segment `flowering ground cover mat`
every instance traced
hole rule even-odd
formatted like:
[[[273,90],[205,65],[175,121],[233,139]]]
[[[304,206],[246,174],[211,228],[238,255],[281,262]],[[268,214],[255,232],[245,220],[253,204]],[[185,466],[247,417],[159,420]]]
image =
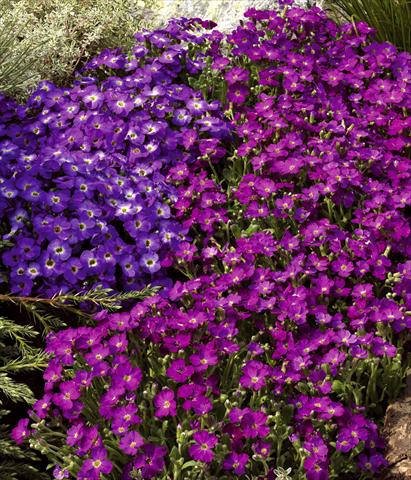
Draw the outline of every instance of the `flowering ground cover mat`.
[[[14,430],[12,438],[40,450],[52,464],[54,478],[99,479],[321,479],[379,478],[387,469],[380,429],[387,403],[398,396],[409,364],[411,287],[410,197],[410,54],[398,52],[392,44],[374,42],[372,29],[362,22],[338,26],[321,10],[285,6],[278,11],[249,9],[239,27],[224,35],[212,23],[196,19],[172,20],[166,29],[138,33],[131,55],[118,50],[105,50],[80,72],[74,86],[64,91],[44,82],[21,109],[2,98],[1,135],[2,211],[10,224],[2,237],[10,243],[2,255],[11,291],[25,295],[101,286],[119,290],[142,288],[149,283],[161,287],[155,294],[114,313],[104,309],[92,313],[88,321],[48,334],[45,347],[51,359],[44,373],[44,394]]]

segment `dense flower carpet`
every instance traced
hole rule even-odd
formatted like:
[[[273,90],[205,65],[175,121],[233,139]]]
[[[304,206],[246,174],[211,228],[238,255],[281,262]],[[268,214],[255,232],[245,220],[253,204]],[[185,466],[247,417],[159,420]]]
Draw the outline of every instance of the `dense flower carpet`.
[[[44,81],[22,107],[2,96],[0,114],[0,208],[3,239],[11,243],[1,256],[13,294],[52,296],[59,292],[101,287],[122,291],[151,285],[159,287],[157,293],[118,312],[98,311],[87,325],[74,325],[48,335],[46,349],[51,359],[44,373],[44,394],[13,431],[13,438],[42,452],[54,466],[54,478],[97,479],[324,479],[377,478],[387,465],[379,428],[387,403],[398,395],[406,363],[411,323],[410,137],[410,55],[373,40],[373,30],[361,22],[338,26],[319,8],[307,10],[286,6],[278,11],[247,10],[244,21],[231,33],[221,34],[213,23],[195,19],[171,20],[165,29],[137,33],[132,53],[106,49],[79,72],[73,86],[64,90]]]

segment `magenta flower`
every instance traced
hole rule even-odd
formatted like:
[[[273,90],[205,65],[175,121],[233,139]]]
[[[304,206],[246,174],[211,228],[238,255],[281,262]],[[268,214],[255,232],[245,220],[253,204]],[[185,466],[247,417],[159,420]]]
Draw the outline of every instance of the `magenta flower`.
[[[333,270],[340,276],[344,278],[348,277],[351,273],[353,271],[354,267],[353,263],[346,258],[347,257],[341,257],[332,263]]]
[[[59,406],[64,410],[70,410],[73,406],[73,402],[80,397],[80,389],[78,385],[73,381],[68,381],[60,384],[59,388],[61,393],[55,394],[53,397],[55,404]]]
[[[231,85],[242,82],[247,82],[249,78],[249,71],[243,68],[237,67],[233,67],[233,68],[226,72],[225,76],[224,77],[229,85]]]
[[[190,406],[197,415],[203,415],[207,413],[212,410],[213,406],[212,401],[207,397],[203,395],[198,395],[197,397],[192,400]]]
[[[267,420],[267,415],[260,411],[249,411],[242,416],[240,423],[242,429],[246,438],[257,438],[255,437],[263,438],[269,434],[269,428],[266,424]]]
[[[240,384],[246,388],[250,388],[257,391],[261,389],[266,383],[266,378],[269,374],[269,367],[261,362],[254,360],[250,360],[243,368],[243,375],[240,379]]]
[[[266,457],[269,455],[271,448],[271,447],[270,443],[260,440],[254,444],[253,448],[256,454],[263,456],[261,457]]]
[[[218,357],[213,343],[212,342],[205,345],[202,345],[197,348],[197,353],[190,356],[190,361],[196,371],[200,371],[201,372],[207,370],[208,366],[216,365],[218,361]]]
[[[48,412],[52,404],[52,398],[53,398],[52,394],[47,393],[33,405],[33,409],[37,416],[42,419],[46,418]]]
[[[307,480],[328,480],[329,476],[328,465],[321,461],[321,459],[313,455],[306,458],[304,462],[304,466],[306,473]]]
[[[142,378],[142,373],[139,367],[132,367],[127,361],[127,363],[119,365],[117,369],[113,372],[114,376],[114,384],[120,388],[124,388],[129,391],[137,390]]]
[[[171,362],[169,367],[166,372],[167,376],[173,380],[178,383],[183,383],[189,378],[190,378],[194,371],[193,367],[190,365],[187,366],[184,359],[176,359]]]
[[[66,442],[68,445],[73,446],[77,445],[81,440],[85,432],[84,428],[84,424],[81,422],[77,422],[79,423],[74,423],[67,431],[67,435]]]
[[[249,88],[244,85],[241,84],[241,83],[238,83],[230,85],[227,94],[227,100],[235,104],[240,104],[244,103],[247,99],[249,92]]]
[[[212,450],[218,442],[217,436],[206,431],[199,431],[194,433],[193,437],[196,443],[195,443],[189,447],[189,454],[194,460],[201,461],[206,463],[210,463],[214,458],[214,454]]]
[[[169,416],[176,416],[176,404],[174,396],[174,391],[166,388],[159,392],[154,399],[154,404],[156,408],[155,416],[159,418]]]

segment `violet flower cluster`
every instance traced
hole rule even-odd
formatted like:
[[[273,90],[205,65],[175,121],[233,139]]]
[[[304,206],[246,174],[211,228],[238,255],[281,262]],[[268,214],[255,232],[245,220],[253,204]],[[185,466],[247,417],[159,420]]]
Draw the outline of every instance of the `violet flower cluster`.
[[[73,87],[65,90],[46,82],[42,83],[23,107],[1,96],[0,131],[0,237],[13,245],[2,254],[2,262],[6,267],[4,278],[12,292],[28,296],[31,292],[52,295],[59,291],[100,286],[121,290],[141,288],[148,282],[155,284],[167,282],[159,270],[170,263],[166,256],[185,238],[186,231],[169,212],[176,199],[175,188],[164,180],[170,165],[194,162],[204,145],[216,141],[227,135],[227,127],[221,117],[218,102],[207,102],[180,77],[198,69],[202,61],[188,58],[188,42],[202,42],[209,34],[194,21],[171,22],[165,30],[138,34],[130,56],[116,49],[105,51],[86,66],[86,73],[95,77],[79,76]]]
[[[189,234],[173,251],[174,265],[184,277],[163,293],[140,302],[127,313],[98,312],[94,326],[67,329],[49,336],[47,350],[53,357],[45,373],[45,395],[33,407],[30,420],[22,420],[13,433],[18,443],[28,438],[34,447],[45,450],[56,465],[55,478],[99,479],[168,478],[236,478],[275,479],[280,468],[291,468],[292,478],[314,480],[352,477],[375,478],[386,465],[377,422],[385,403],[399,391],[411,326],[411,275],[409,209],[411,190],[409,156],[410,56],[387,44],[374,43],[371,30],[363,23],[336,26],[320,9],[285,8],[282,12],[249,10],[245,22],[225,38],[216,32],[203,44],[189,47],[202,53],[202,67],[190,74],[191,85],[201,89],[210,104],[217,98],[224,101],[234,134],[231,145],[220,142],[221,136],[203,140],[195,162],[176,161],[167,172],[166,182],[176,188],[176,200],[170,212]]]

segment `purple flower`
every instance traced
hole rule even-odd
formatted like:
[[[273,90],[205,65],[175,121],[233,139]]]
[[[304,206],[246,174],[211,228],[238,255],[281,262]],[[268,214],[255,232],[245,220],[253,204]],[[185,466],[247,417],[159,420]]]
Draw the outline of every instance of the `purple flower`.
[[[80,390],[78,385],[73,381],[62,382],[59,386],[60,393],[54,395],[53,397],[54,403],[64,410],[70,410],[74,404],[74,400],[77,400],[80,396]]]
[[[347,452],[353,449],[360,441],[364,441],[368,438],[368,434],[367,430],[363,426],[363,422],[359,422],[359,424],[355,425],[350,428],[341,429],[337,438],[336,449],[343,452]]]
[[[265,380],[269,373],[269,369],[266,365],[261,362],[254,360],[252,360],[247,363],[243,369],[243,375],[240,379],[240,384],[246,388],[250,388],[254,390],[260,390],[266,384]]]
[[[75,456],[86,457],[77,478],[99,479],[102,460],[114,461],[113,445],[131,457],[123,472],[123,478],[169,476],[176,458],[163,447],[144,443],[140,432],[155,431],[161,420],[161,437],[189,438],[188,453],[193,460],[208,463],[219,460],[229,476],[242,476],[271,454],[269,438],[278,404],[289,440],[305,450],[301,474],[309,479],[324,479],[363,469],[375,476],[383,464],[381,439],[364,406],[350,404],[340,391],[348,373],[362,383],[355,370],[369,376],[368,359],[397,355],[398,333],[406,330],[409,322],[411,273],[407,201],[410,197],[407,157],[409,55],[374,41],[366,24],[338,26],[319,9],[288,8],[281,12],[248,10],[245,21],[230,34],[201,30],[213,25],[197,19],[172,20],[163,30],[139,32],[129,58],[118,49],[104,51],[85,67],[92,77],[77,76],[73,87],[63,90],[44,82],[24,107],[0,97],[0,203],[2,236],[7,242],[2,254],[7,289],[26,295],[98,286],[138,290],[148,283],[165,287],[158,294],[124,308],[121,313],[92,315],[96,326],[70,328],[49,336],[46,351],[54,357],[45,373],[45,396],[32,410],[49,425],[60,425]],[[186,84],[186,76],[201,83],[208,100]],[[185,462],[185,475],[189,477],[195,462]],[[108,454],[95,459],[94,452],[107,449]],[[261,394],[267,387],[276,402]],[[280,476],[273,467],[267,477]]]
[[[163,446],[159,446],[152,444],[147,444],[142,447],[142,452],[137,454],[135,458],[133,463],[133,467],[141,471],[142,478],[152,478],[158,474],[162,471],[165,465],[164,458],[167,452],[167,448]]]
[[[212,365],[216,365],[218,361],[218,357],[214,347],[213,343],[208,343],[207,345],[201,346],[197,349],[197,353],[190,356],[190,361],[196,371],[200,371],[201,372],[207,370],[208,366]]]
[[[92,449],[90,458],[84,461],[81,470],[82,472],[86,472],[92,475],[108,474],[112,471],[113,465],[111,461],[107,459],[107,451],[103,448],[96,448]]]
[[[65,478],[69,478],[70,474],[68,470],[64,469],[63,469],[58,465],[57,464],[53,471],[53,478],[58,479],[56,480],[61,480]]]
[[[246,438],[257,438],[255,437],[263,438],[268,435],[269,431],[269,427],[265,425],[267,420],[267,415],[260,411],[249,411],[244,414],[241,419],[240,424]]]
[[[191,114],[195,116],[199,116],[203,114],[207,109],[208,105],[205,101],[198,98],[193,98],[188,101],[186,105]]]
[[[223,465],[224,469],[229,470],[233,470],[236,475],[243,475],[245,472],[247,464],[249,460],[249,456],[245,453],[239,453],[233,452],[228,455],[224,461]]]
[[[358,456],[358,463],[360,467],[364,470],[374,473],[378,472],[389,464],[382,454],[378,453],[374,453],[369,456],[363,453]]]
[[[227,100],[235,104],[241,104],[245,102],[247,98],[249,93],[249,90],[246,86],[239,83],[237,83],[229,86],[228,92],[227,95]]]
[[[120,449],[125,453],[129,455],[136,455],[138,448],[144,444],[144,440],[142,436],[138,432],[134,431],[131,431],[124,434],[121,439],[119,445]]]
[[[11,438],[18,444],[22,444],[25,440],[25,439],[29,437],[31,432],[29,428],[28,427],[29,423],[29,419],[20,419],[16,427],[14,427],[11,434]]]
[[[159,262],[159,258],[157,254],[151,253],[152,254],[149,253],[142,256],[139,264],[144,270],[149,272],[152,273],[156,272],[160,270],[161,266]]]

